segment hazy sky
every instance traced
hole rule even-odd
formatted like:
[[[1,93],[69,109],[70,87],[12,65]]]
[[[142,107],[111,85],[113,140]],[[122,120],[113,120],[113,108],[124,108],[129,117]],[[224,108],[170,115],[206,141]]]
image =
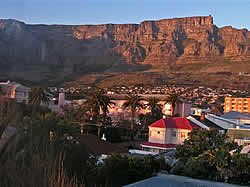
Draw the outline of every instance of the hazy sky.
[[[171,0],[1,0],[0,11],[0,18],[10,18],[19,20],[27,23],[62,24],[91,24],[114,23],[139,23],[145,20],[153,20],[177,17],[208,15],[210,14],[214,16],[214,23],[220,27],[228,25],[239,28],[246,28],[250,29],[250,0]]]

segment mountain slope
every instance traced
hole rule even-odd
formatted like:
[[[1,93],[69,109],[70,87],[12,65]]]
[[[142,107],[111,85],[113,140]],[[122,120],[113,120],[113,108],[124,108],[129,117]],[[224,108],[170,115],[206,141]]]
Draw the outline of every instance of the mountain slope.
[[[210,15],[206,17],[193,17],[170,19],[155,21],[145,21],[139,24],[116,24],[94,25],[30,25],[14,20],[0,20],[0,79],[13,78],[20,78],[35,81],[51,81],[74,80],[79,76],[91,73],[100,73],[127,72],[148,69],[150,64],[154,69],[160,67],[176,69],[175,67],[184,67],[184,64],[213,64],[214,70],[216,70],[216,66],[221,62],[226,65],[239,62],[249,64],[250,58],[250,32],[245,29],[235,29],[231,27],[218,28],[213,23],[213,19]]]

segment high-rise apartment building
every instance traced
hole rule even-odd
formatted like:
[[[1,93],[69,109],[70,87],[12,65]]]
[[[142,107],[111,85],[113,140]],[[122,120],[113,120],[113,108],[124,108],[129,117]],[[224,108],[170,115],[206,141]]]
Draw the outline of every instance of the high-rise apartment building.
[[[231,112],[229,111],[234,111],[250,114],[250,98],[239,98],[225,97],[224,106],[224,113]]]

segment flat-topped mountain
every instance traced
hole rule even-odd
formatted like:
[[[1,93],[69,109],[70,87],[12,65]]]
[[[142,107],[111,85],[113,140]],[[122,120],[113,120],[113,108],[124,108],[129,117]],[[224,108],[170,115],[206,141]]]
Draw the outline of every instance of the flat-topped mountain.
[[[65,77],[75,75],[80,75],[93,72],[104,72],[108,73],[117,72],[125,72],[149,65],[157,68],[160,65],[171,66],[181,64],[202,64],[213,63],[215,67],[218,60],[230,63],[245,62],[250,61],[250,32],[246,29],[237,29],[230,27],[232,26],[220,28],[213,24],[213,16],[208,16],[204,17],[194,17],[167,19],[156,21],[145,21],[139,24],[114,24],[92,25],[32,25],[14,20],[0,20],[0,79],[15,77],[37,81],[44,80],[60,80]]]

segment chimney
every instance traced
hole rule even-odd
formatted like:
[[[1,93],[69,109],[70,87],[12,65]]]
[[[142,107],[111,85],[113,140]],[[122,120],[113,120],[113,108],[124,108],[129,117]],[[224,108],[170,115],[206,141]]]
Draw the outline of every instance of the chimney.
[[[200,118],[201,121],[204,121],[205,119],[205,114],[206,113],[202,112]]]
[[[58,106],[59,113],[60,112],[62,112],[62,107],[64,107],[65,103],[65,93],[59,93]]]

